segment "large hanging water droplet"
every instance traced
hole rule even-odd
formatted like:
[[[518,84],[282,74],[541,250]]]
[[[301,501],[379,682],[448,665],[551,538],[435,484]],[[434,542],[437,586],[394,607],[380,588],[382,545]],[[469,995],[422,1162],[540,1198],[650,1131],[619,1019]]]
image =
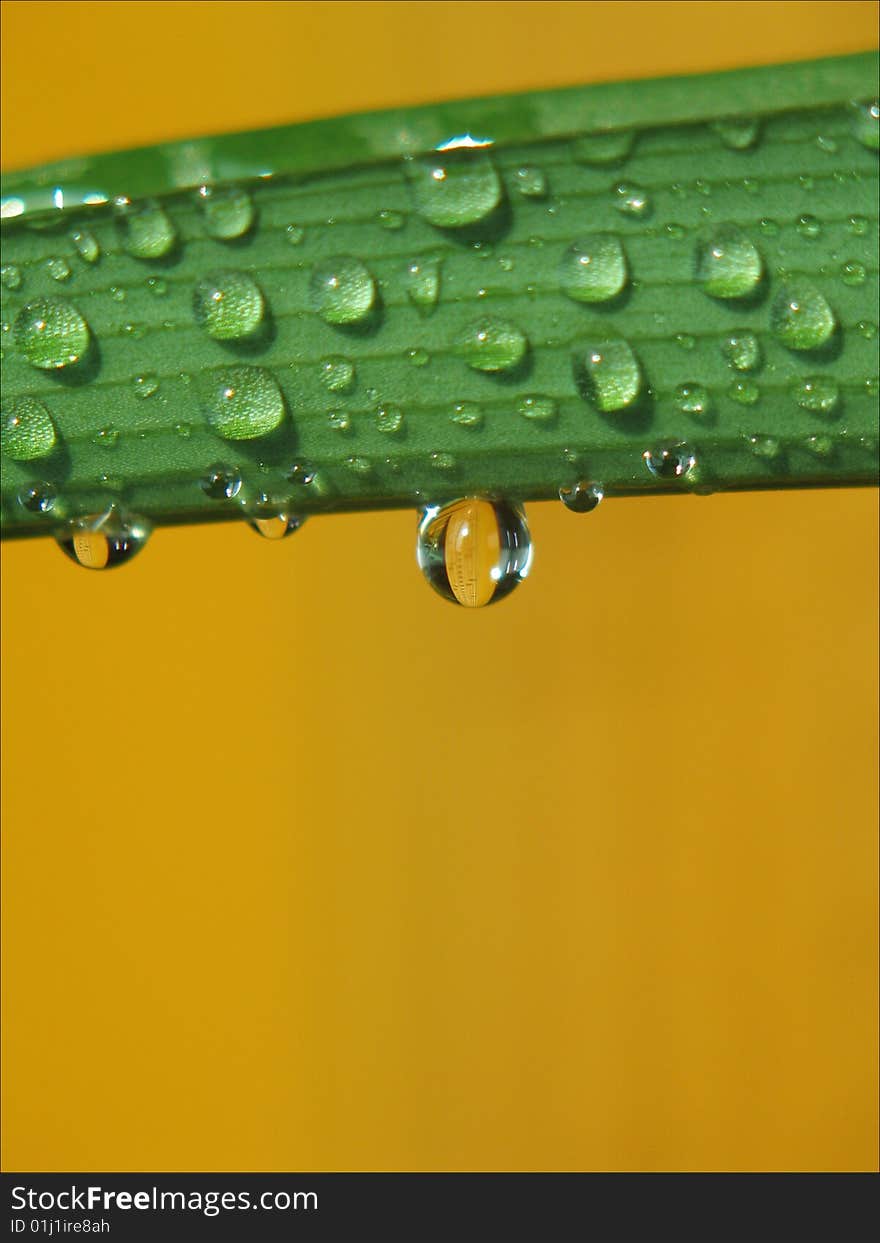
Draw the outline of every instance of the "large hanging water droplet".
[[[707,242],[702,243],[698,248],[696,258],[696,278],[705,292],[715,298],[725,299],[746,297],[756,290],[762,278],[763,268],[761,256],[755,244],[736,226],[726,225],[718,228]]]
[[[155,199],[134,203],[122,199],[116,201],[117,221],[123,247],[127,253],[136,258],[150,260],[165,257],[173,248],[177,239],[176,230],[164,208]]]
[[[560,487],[558,495],[566,508],[573,512],[581,514],[591,512],[597,508],[604,496],[604,492],[601,486],[581,479],[573,485]]]
[[[199,198],[205,230],[212,237],[218,240],[231,240],[241,237],[252,227],[255,216],[253,202],[248,192],[236,187],[217,188],[204,185],[199,190]]]
[[[559,274],[561,288],[572,300],[589,303],[606,301],[617,296],[625,287],[628,277],[626,260],[622,245],[616,237],[610,234],[593,234],[578,240],[566,251],[560,263]]]
[[[880,150],[880,101],[876,99],[868,102],[857,102],[852,105],[852,124],[854,136],[863,146],[872,151]]]
[[[761,366],[761,349],[757,336],[749,330],[739,330],[729,333],[722,342],[722,351],[730,367],[737,371],[744,372],[756,371]]]
[[[64,553],[72,560],[85,568],[96,570],[111,569],[128,562],[144,547],[150,532],[150,525],[145,519],[120,512],[115,506],[103,512],[74,520],[54,535]]]
[[[89,346],[90,336],[88,325],[78,310],[68,302],[53,297],[35,299],[20,310],[14,322],[14,335],[18,347],[32,365],[42,370],[56,370],[77,363],[85,354]]]
[[[314,268],[310,282],[310,293],[313,307],[325,322],[333,326],[355,324],[365,321],[373,309],[376,297],[376,287],[372,275],[360,260],[352,257],[340,256],[323,261]]]
[[[612,413],[624,410],[631,406],[639,396],[642,388],[642,372],[638,361],[628,342],[619,338],[599,339],[584,345],[575,355],[574,364],[577,379],[582,380],[588,396],[593,405],[602,413]]]
[[[831,376],[811,376],[797,382],[793,390],[795,398],[799,407],[810,412],[827,416],[833,414],[839,402],[840,395],[838,383]]]
[[[724,146],[732,150],[745,150],[754,146],[757,141],[759,130],[759,123],[755,117],[736,117],[720,118],[710,123],[711,128],[717,135]]]
[[[834,314],[826,299],[814,286],[803,280],[798,279],[785,283],[778,292],[770,308],[770,327],[777,339],[788,348],[794,350],[812,350],[820,347],[829,341],[835,330],[836,322]]]
[[[215,340],[239,340],[252,336],[260,327],[263,321],[265,304],[262,292],[254,280],[244,272],[226,271],[206,276],[197,282],[193,294],[193,311],[196,322]]]
[[[517,366],[524,358],[528,349],[528,341],[521,329],[510,321],[496,317],[487,317],[471,324],[460,333],[455,345],[455,352],[466,361],[472,369],[488,372],[507,371]]]
[[[441,264],[438,258],[430,257],[412,260],[407,266],[405,277],[405,286],[407,295],[411,303],[423,314],[430,314],[436,307],[439,301],[441,280]]]
[[[482,149],[460,149],[435,153],[431,156],[406,161],[405,170],[417,211],[424,219],[436,227],[459,228],[482,222],[497,208],[502,199],[503,187],[493,160],[487,151]]]
[[[571,152],[574,162],[590,166],[604,166],[621,163],[627,159],[631,153],[636,135],[632,129],[617,130],[599,131],[583,135],[573,140],[571,146]]]
[[[252,529],[263,538],[274,541],[278,541],[287,537],[298,531],[305,521],[304,517],[283,511],[263,516],[253,515],[249,516],[247,520]]]
[[[272,374],[263,368],[251,366],[241,366],[223,370],[210,378],[205,405],[208,420],[215,433],[228,440],[248,440],[265,436],[276,430],[284,420],[286,410],[283,394]]]
[[[4,403],[0,417],[0,437],[4,454],[17,461],[30,461],[50,454],[56,445],[57,435],[55,425],[49,412],[43,403],[32,397],[24,396]]]
[[[529,574],[532,558],[531,541],[524,513],[520,507],[504,501],[490,501],[478,498],[464,498],[442,506],[432,506],[425,510],[418,525],[417,560],[423,574],[434,589],[447,600],[469,608],[475,608],[494,603],[508,595]]]

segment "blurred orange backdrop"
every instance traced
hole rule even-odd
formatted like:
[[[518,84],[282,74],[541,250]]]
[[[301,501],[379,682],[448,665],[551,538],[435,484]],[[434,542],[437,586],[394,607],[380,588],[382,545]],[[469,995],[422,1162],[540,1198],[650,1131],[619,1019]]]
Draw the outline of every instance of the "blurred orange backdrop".
[[[472,616],[435,598],[414,567],[414,515],[395,513],[318,518],[280,547],[235,526],[160,530],[135,565],[108,576],[80,573],[45,539],[3,548],[5,1170],[498,1170],[871,1169],[877,1166],[877,652],[877,496],[872,490],[611,501],[587,519],[544,504],[530,508],[537,555],[531,580],[507,603]],[[20,3],[3,4],[3,143],[6,168],[86,151],[438,98],[862,51],[876,42],[875,3],[556,4]]]

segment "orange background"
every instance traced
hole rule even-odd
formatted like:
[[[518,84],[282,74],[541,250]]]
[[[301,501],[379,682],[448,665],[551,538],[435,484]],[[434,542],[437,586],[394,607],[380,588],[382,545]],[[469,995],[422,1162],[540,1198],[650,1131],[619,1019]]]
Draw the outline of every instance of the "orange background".
[[[9,1170],[553,1169],[867,1169],[877,1167],[876,493],[866,490],[610,501],[586,519],[545,504],[530,507],[537,561],[530,581],[506,604],[472,615],[439,601],[414,566],[414,517],[403,512],[318,518],[278,547],[241,526],[160,530],[135,564],[109,576],[79,572],[45,539],[4,548],[5,1168]],[[97,149],[435,98],[802,58],[871,48],[878,18],[875,3],[555,4],[7,3],[3,5],[3,142],[7,168]]]

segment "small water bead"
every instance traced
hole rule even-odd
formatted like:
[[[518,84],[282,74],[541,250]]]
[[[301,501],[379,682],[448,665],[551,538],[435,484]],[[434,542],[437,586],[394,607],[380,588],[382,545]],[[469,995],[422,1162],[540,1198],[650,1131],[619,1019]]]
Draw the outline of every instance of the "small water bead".
[[[759,222],[759,230],[767,237],[774,237],[778,235],[779,231],[779,223],[773,219],[764,217]]]
[[[33,366],[43,370],[57,370],[76,363],[85,355],[90,343],[90,332],[85,319],[73,305],[58,298],[37,298],[20,309],[14,323],[14,334],[17,346]]]
[[[737,226],[725,225],[718,228],[707,241],[699,245],[696,256],[696,278],[705,292],[714,298],[723,299],[742,298],[754,292],[762,279],[763,265],[760,253],[754,244]]]
[[[167,282],[160,277],[152,276],[147,279],[146,284],[147,288],[152,295],[159,297],[166,295],[168,291]]]
[[[383,407],[377,412],[375,420],[376,427],[379,432],[389,435],[395,435],[401,433],[404,428],[404,418],[403,413],[398,407],[392,406]]]
[[[510,321],[497,317],[487,317],[469,325],[458,335],[454,350],[472,369],[493,373],[511,370],[523,360],[528,350],[528,341],[521,329]]]
[[[756,370],[761,366],[762,356],[760,344],[756,335],[748,330],[740,330],[727,334],[722,343],[722,352],[730,367],[741,372],[751,372]]]
[[[106,427],[99,430],[93,437],[93,441],[99,448],[108,449],[115,448],[119,440],[119,430],[113,427]]]
[[[51,279],[60,282],[70,279],[72,272],[70,266],[65,258],[56,256],[48,259],[45,265],[47,273]]]
[[[88,229],[78,229],[71,232],[70,239],[79,257],[85,262],[91,264],[97,262],[101,255],[101,249],[97,240]]]
[[[514,184],[520,195],[528,199],[543,199],[547,197],[549,190],[548,183],[545,173],[539,168],[532,166],[522,166],[515,171],[514,178]]]
[[[838,148],[836,140],[829,135],[819,135],[816,140],[816,144],[820,150],[827,154],[831,155],[836,154]]]
[[[456,465],[456,460],[454,456],[446,452],[436,451],[431,453],[429,461],[432,467],[436,470],[446,472],[453,470]]]
[[[450,418],[452,422],[459,426],[467,428],[476,428],[482,425],[484,416],[482,410],[475,402],[461,402],[454,405]]]
[[[242,366],[224,370],[213,377],[205,404],[208,421],[215,433],[228,440],[248,440],[265,436],[276,430],[285,419],[286,410],[284,398],[279,386],[271,373],[260,367]]]
[[[263,294],[254,280],[246,273],[235,271],[225,271],[206,276],[197,282],[193,294],[193,312],[195,320],[215,340],[239,340],[252,336],[262,325],[265,309]]]
[[[305,229],[301,226],[294,223],[289,223],[285,229],[285,238],[288,244],[295,246],[301,245],[305,238]]]
[[[708,390],[701,384],[694,382],[689,382],[679,386],[676,390],[676,401],[681,412],[697,419],[706,418],[711,412],[711,403]]]
[[[818,238],[821,234],[822,228],[820,221],[814,216],[809,214],[805,214],[798,217],[797,230],[800,235],[811,240]]]
[[[518,412],[522,417],[534,422],[545,423],[553,421],[557,417],[558,409],[556,401],[551,397],[539,395],[529,395],[522,398],[518,406]]]
[[[812,434],[806,438],[803,442],[804,447],[814,456],[825,459],[831,456],[834,450],[834,442],[829,436],[822,434]]]
[[[346,411],[342,410],[333,410],[328,413],[328,423],[334,430],[346,433],[350,431],[352,426],[350,414]]]
[[[838,405],[840,394],[837,382],[831,376],[811,376],[797,382],[792,391],[799,407],[810,412],[827,416],[833,413]]]
[[[581,479],[573,485],[560,487],[558,494],[560,499],[568,510],[581,514],[591,512],[597,508],[604,496],[604,492],[601,486]]]
[[[571,145],[571,154],[576,163],[592,166],[605,166],[624,162],[631,154],[635,140],[635,132],[629,128],[619,130],[598,131],[575,138]]]
[[[385,209],[378,211],[377,219],[380,226],[389,231],[400,231],[404,226],[407,220],[401,212]]]
[[[354,364],[348,358],[341,356],[328,356],[321,360],[320,366],[321,381],[330,392],[344,393],[350,392],[355,385],[356,372]]]
[[[44,514],[50,512],[54,506],[57,496],[56,490],[50,482],[42,482],[29,484],[18,493],[17,499],[19,504],[30,513],[37,514]]]
[[[867,102],[853,102],[851,112],[853,133],[858,142],[869,150],[876,151],[880,148],[880,101],[875,99]]]
[[[869,222],[865,217],[854,215],[849,217],[848,224],[848,228],[851,233],[857,236],[864,236],[867,232],[869,226]]]
[[[103,513],[90,515],[73,521],[55,535],[56,540],[64,553],[77,564],[92,570],[112,569],[127,563],[145,546],[151,528],[145,519],[122,513],[112,506]]]
[[[691,351],[695,348],[696,340],[692,335],[683,333],[676,333],[674,339],[678,347],[687,351]]]
[[[728,390],[728,396],[740,405],[751,406],[757,403],[760,398],[760,391],[757,385],[751,380],[741,380],[733,381]]]
[[[576,377],[582,376],[589,398],[594,406],[603,413],[612,413],[622,411],[632,406],[641,393],[642,385],[642,374],[640,365],[630,345],[624,339],[613,338],[597,340],[584,346],[574,357]]]
[[[842,265],[841,270],[841,276],[844,284],[851,287],[857,287],[863,285],[866,279],[866,270],[863,264],[854,260],[849,260]]]
[[[606,301],[617,296],[624,288],[628,279],[626,258],[620,241],[612,234],[593,234],[576,241],[563,255],[559,268],[560,287],[574,301],[589,303]]]
[[[373,469],[372,464],[368,459],[361,456],[354,455],[347,458],[344,463],[347,468],[355,474],[364,477],[370,475]]]
[[[869,321],[861,320],[856,323],[855,328],[861,337],[867,340],[873,339],[877,334],[878,329],[876,324]]]
[[[404,166],[406,178],[410,186],[417,211],[429,223],[440,228],[459,228],[483,222],[499,205],[503,195],[503,187],[493,160],[487,151],[482,149],[460,149],[436,153],[429,157],[407,160]]]
[[[406,268],[405,285],[407,295],[411,303],[423,314],[429,314],[436,308],[440,293],[441,269],[440,260],[436,258],[424,258],[411,261]]]
[[[310,294],[313,307],[325,322],[334,326],[363,323],[373,309],[376,298],[376,286],[372,276],[361,260],[348,256],[339,256],[320,263],[313,270],[310,281]]]
[[[218,240],[232,240],[244,236],[254,224],[255,214],[253,202],[249,193],[243,189],[235,187],[213,187],[204,184],[197,193],[205,229],[209,236]]]
[[[430,356],[427,351],[419,347],[415,347],[408,350],[406,354],[407,361],[413,366],[418,367],[423,367],[430,362]]]
[[[176,230],[164,208],[155,200],[133,203],[125,199],[118,199],[115,204],[117,212],[117,225],[121,234],[123,246],[127,253],[138,259],[152,260],[164,257],[173,249],[177,240]]]
[[[235,498],[241,490],[242,480],[237,470],[228,467],[220,464],[211,467],[205,477],[199,482],[204,493],[212,500],[225,500]]]
[[[44,404],[34,397],[24,396],[4,402],[0,416],[0,440],[4,454],[16,461],[30,461],[47,455],[55,448],[57,441],[57,431],[50,413]]]
[[[416,553],[419,567],[428,582],[444,599],[467,608],[476,608],[495,603],[509,595],[528,575],[532,561],[531,538],[522,508],[505,501],[490,501],[479,498],[463,498],[442,506],[430,506],[425,509],[418,524]]]
[[[159,390],[159,380],[155,375],[149,373],[141,375],[135,376],[133,383],[135,392],[138,397],[145,399],[154,395]]]
[[[247,522],[255,532],[267,540],[276,541],[286,538],[298,531],[305,521],[305,517],[281,511],[277,513],[265,516],[248,516]]]
[[[770,327],[777,339],[788,348],[794,350],[810,350],[818,348],[828,342],[835,331],[836,323],[834,314],[825,298],[814,286],[803,280],[794,280],[784,284],[777,293],[770,307]]]
[[[747,150],[756,144],[760,129],[758,120],[753,116],[720,118],[710,123],[710,127],[717,135],[724,146],[732,150]]]
[[[748,438],[749,448],[753,455],[761,459],[772,460],[779,456],[781,449],[779,441],[774,437],[766,435],[753,435]]]
[[[631,182],[621,182],[614,187],[613,194],[614,205],[621,214],[636,218],[646,218],[651,214],[652,206],[647,190]]]
[[[642,456],[646,466],[652,475],[663,480],[684,478],[691,473],[696,465],[696,456],[686,444],[677,444],[670,446],[662,446],[646,450]]]
[[[741,183],[744,190],[748,193],[754,195],[760,193],[760,183],[755,177],[744,177]]]
[[[316,482],[317,472],[309,463],[299,461],[292,464],[285,475],[288,481],[300,488],[309,488]]]
[[[0,268],[0,282],[6,288],[12,291],[20,289],[23,282],[23,274],[21,268],[15,264],[3,264]]]
[[[124,288],[116,286],[111,286],[109,290],[110,294],[114,301],[118,302],[122,302],[126,300],[126,292]]]

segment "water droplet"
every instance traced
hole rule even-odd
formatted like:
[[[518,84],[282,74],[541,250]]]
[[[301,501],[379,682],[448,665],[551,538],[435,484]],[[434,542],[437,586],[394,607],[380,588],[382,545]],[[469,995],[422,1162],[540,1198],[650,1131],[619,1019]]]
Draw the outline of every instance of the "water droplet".
[[[146,285],[151,294],[158,297],[163,296],[167,293],[168,289],[167,283],[163,278],[152,276],[146,280]]]
[[[414,347],[409,349],[406,353],[407,362],[416,367],[422,367],[428,364],[430,360],[430,356],[426,350],[418,347]]]
[[[702,419],[708,416],[711,410],[711,404],[708,391],[701,383],[689,382],[679,386],[676,391],[676,399],[681,412],[697,419]]]
[[[376,297],[376,287],[373,277],[363,263],[356,258],[339,256],[320,263],[313,270],[310,282],[310,290],[313,307],[324,321],[331,325],[343,325],[361,323],[368,317],[374,306]]]
[[[119,430],[113,427],[106,427],[99,430],[93,437],[93,441],[98,447],[106,449],[114,448],[117,444],[119,439]]]
[[[730,367],[737,371],[746,372],[756,371],[760,366],[762,361],[760,344],[756,335],[748,330],[739,330],[727,334],[722,343],[722,352]]]
[[[830,135],[819,135],[816,140],[816,144],[821,150],[827,154],[832,155],[836,153],[838,148],[837,143]]]
[[[30,513],[43,514],[51,511],[56,501],[56,492],[54,486],[50,483],[43,481],[27,485],[19,492],[17,498],[20,505]]]
[[[739,404],[749,406],[756,404],[760,397],[760,390],[753,380],[737,380],[732,383],[728,390],[728,395]]]
[[[519,402],[518,413],[523,417],[531,421],[542,422],[546,423],[552,421],[556,418],[558,410],[556,401],[551,397],[539,395],[527,395]]]
[[[696,256],[696,277],[705,292],[714,298],[725,299],[744,297],[754,292],[761,281],[763,269],[761,257],[757,248],[743,232],[735,226],[725,225],[718,228],[707,241],[699,245]]]
[[[577,163],[593,166],[603,166],[621,163],[627,159],[631,153],[635,139],[635,131],[628,129],[599,131],[584,135],[574,140],[571,146],[572,157]]]
[[[126,293],[125,289],[117,286],[111,286],[109,291],[114,301],[118,302],[122,302],[126,300]]]
[[[567,509],[573,512],[581,514],[590,512],[596,509],[604,497],[604,492],[600,485],[582,480],[571,486],[562,486],[559,490],[559,497]]]
[[[758,194],[760,191],[760,183],[755,177],[746,177],[742,179],[742,186],[746,193],[753,194]]]
[[[856,236],[864,236],[868,229],[869,223],[866,218],[858,215],[853,215],[849,217],[848,224],[849,231]]]
[[[625,410],[636,401],[642,389],[642,375],[639,363],[629,344],[624,339],[599,339],[585,345],[575,356],[575,371],[582,376],[590,401],[600,412],[609,413]]]
[[[295,246],[301,245],[305,237],[305,229],[301,226],[295,223],[291,223],[286,226],[285,233],[285,237],[288,244]]]
[[[642,456],[649,471],[659,479],[674,479],[683,478],[693,471],[696,464],[696,457],[692,450],[685,444],[656,447],[645,451]]]
[[[466,361],[472,369],[488,372],[508,371],[517,366],[527,354],[528,342],[522,330],[510,321],[496,317],[488,317],[470,324],[458,337],[454,351]]]
[[[209,236],[218,240],[231,240],[241,237],[251,229],[255,218],[254,206],[250,194],[243,189],[235,187],[213,187],[204,185],[197,191],[205,229]]]
[[[809,239],[816,239],[821,235],[822,229],[821,222],[814,216],[809,214],[805,214],[798,217],[797,228],[798,233],[802,236]]]
[[[351,419],[349,413],[343,410],[333,410],[328,413],[328,423],[334,430],[346,433],[351,429]]]
[[[90,335],[88,325],[77,309],[70,303],[54,298],[37,298],[23,307],[16,317],[14,327],[15,340],[19,348],[33,366],[45,370],[59,369],[78,362],[88,350]]]
[[[205,406],[208,420],[215,433],[228,440],[248,440],[268,435],[279,427],[285,418],[285,402],[280,388],[271,373],[261,367],[241,366],[227,369],[215,374],[210,380],[211,387],[206,392]]]
[[[347,458],[344,463],[346,467],[354,473],[363,477],[372,473],[372,465],[370,461],[364,457],[355,455]]]
[[[559,269],[560,287],[572,299],[579,302],[604,302],[616,296],[624,289],[628,279],[626,259],[621,242],[612,234],[594,234],[581,239],[573,244],[563,255]]]
[[[844,284],[851,287],[857,287],[863,285],[866,279],[866,270],[863,264],[855,260],[849,260],[842,265],[841,270],[841,276]]]
[[[423,314],[430,314],[438,303],[440,291],[440,260],[436,258],[424,258],[411,261],[407,267],[405,281],[407,296],[414,306]]]
[[[66,259],[62,257],[55,256],[48,259],[45,264],[46,270],[51,279],[61,282],[68,280],[72,276],[72,271]]]
[[[528,576],[532,559],[531,540],[522,508],[504,501],[490,501],[477,498],[464,498],[442,506],[431,506],[425,509],[419,521],[417,539],[417,561],[427,581],[445,599],[468,608],[476,608],[497,602],[509,594]]]
[[[405,216],[401,213],[393,210],[383,209],[378,212],[377,219],[380,226],[389,231],[398,231],[403,228],[406,222]]]
[[[430,458],[430,463],[433,468],[439,471],[447,472],[453,470],[456,465],[456,461],[453,455],[445,452],[436,451],[431,453]]]
[[[498,207],[503,194],[502,184],[492,158],[487,151],[480,149],[461,149],[437,153],[430,157],[405,161],[405,171],[418,213],[433,226],[445,228],[458,228],[482,222]]]
[[[396,406],[387,406],[379,409],[376,415],[375,423],[378,431],[391,435],[399,434],[404,429],[404,419],[403,412]]]
[[[22,287],[23,280],[23,276],[21,268],[15,264],[3,264],[0,268],[0,282],[8,289],[14,291]]]
[[[158,391],[159,385],[159,381],[157,377],[150,373],[134,376],[134,390],[137,396],[145,399],[150,397]]]
[[[854,102],[852,106],[852,127],[854,135],[859,143],[868,149],[874,151],[880,150],[880,101],[876,99],[868,102]]]
[[[481,426],[483,422],[483,415],[479,406],[472,402],[456,403],[450,416],[451,421],[460,426],[468,428],[475,428]]]
[[[821,434],[812,434],[805,439],[803,443],[805,448],[813,455],[820,458],[827,458],[831,456],[834,449],[834,445],[832,440],[829,436]]]
[[[92,233],[86,229],[78,229],[71,232],[70,239],[79,257],[85,262],[91,264],[97,262],[101,255],[100,245]]]
[[[316,477],[316,472],[314,468],[301,460],[292,464],[288,470],[286,476],[289,481],[298,487],[303,488],[309,488],[315,483]]]
[[[677,333],[674,338],[677,345],[682,349],[687,351],[691,351],[695,348],[696,340],[692,335],[683,333]]]
[[[778,235],[779,231],[779,225],[773,218],[762,218],[759,222],[759,229],[766,237],[774,237]]]
[[[515,171],[514,178],[514,183],[518,191],[523,197],[533,199],[543,199],[547,197],[548,191],[548,184],[546,176],[542,170],[533,166],[522,166]]]
[[[861,320],[855,324],[856,331],[865,339],[872,340],[877,334],[877,325],[869,321]]]
[[[824,296],[813,286],[805,281],[795,280],[783,285],[774,299],[770,311],[770,327],[777,339],[788,348],[794,350],[812,350],[824,345],[833,335],[836,325],[834,314]]]
[[[164,208],[156,200],[147,200],[134,203],[122,199],[116,201],[117,225],[121,234],[122,244],[127,253],[136,258],[149,260],[165,257],[173,248],[177,239],[176,231]]]
[[[276,541],[286,538],[299,530],[305,521],[304,517],[282,511],[277,513],[264,516],[248,516],[248,522],[252,529],[265,539]]]
[[[99,570],[115,568],[130,561],[145,546],[151,528],[145,519],[122,513],[112,505],[108,510],[72,521],[54,536],[62,550],[71,560],[88,569]]]
[[[175,425],[174,430],[179,437],[183,439],[189,439],[192,434],[192,428],[187,422],[180,422]]]
[[[797,382],[793,390],[798,406],[808,411],[826,416],[834,412],[839,400],[839,389],[835,380],[829,376],[811,376]]]
[[[211,467],[206,475],[200,482],[201,488],[210,499],[219,500],[233,499],[239,492],[242,486],[242,482],[238,471],[220,464]]]
[[[613,194],[613,199],[616,209],[624,215],[636,218],[646,218],[651,214],[652,205],[647,191],[632,182],[621,182],[614,187]]]
[[[779,455],[781,448],[779,441],[773,437],[765,435],[752,435],[748,439],[750,449],[754,456],[768,460],[773,460]]]
[[[32,397],[22,396],[3,404],[0,420],[0,437],[4,454],[16,461],[30,461],[50,454],[57,443],[57,430],[49,412],[43,403]]]
[[[225,271],[206,276],[196,283],[193,294],[193,312],[195,320],[214,340],[239,340],[253,335],[262,325],[265,308],[263,294],[254,280],[243,272]]]
[[[356,375],[354,364],[347,358],[340,356],[328,356],[321,360],[321,379],[327,389],[332,392],[349,392],[354,386]]]
[[[745,150],[754,146],[757,142],[759,131],[759,124],[756,118],[748,116],[744,117],[735,117],[721,118],[711,123],[711,128],[718,136],[723,145],[732,150]]]

